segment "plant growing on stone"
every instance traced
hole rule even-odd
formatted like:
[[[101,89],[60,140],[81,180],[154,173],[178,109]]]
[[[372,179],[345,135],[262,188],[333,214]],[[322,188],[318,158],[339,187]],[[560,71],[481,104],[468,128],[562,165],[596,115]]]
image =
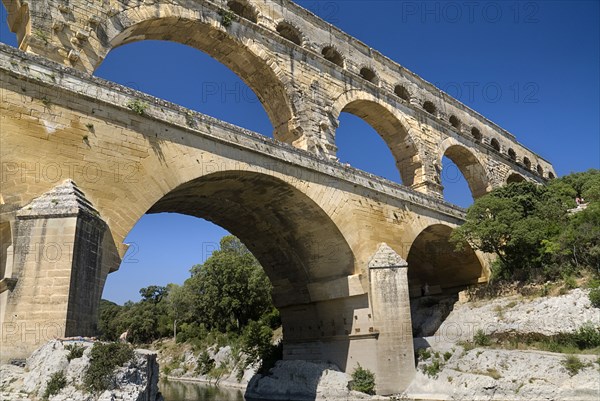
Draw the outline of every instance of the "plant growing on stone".
[[[44,399],[48,399],[52,396],[58,394],[67,384],[66,376],[63,371],[58,371],[53,374],[48,381],[46,387],[43,397]]]
[[[435,358],[434,357],[431,364],[424,365],[422,369],[424,373],[428,375],[430,377],[437,377],[442,368],[442,364],[439,359]]]
[[[34,35],[43,41],[47,44],[48,44],[50,39],[49,37],[46,33],[39,29],[37,29],[34,31]]]
[[[563,365],[567,370],[571,376],[573,376],[577,374],[581,369],[585,367],[585,365],[577,356],[573,355],[568,355],[562,362]]]
[[[351,390],[362,392],[367,394],[374,395],[375,393],[375,375],[370,370],[362,368],[359,363],[351,375],[352,379],[350,386]]]
[[[117,343],[95,343],[90,354],[90,364],[84,376],[84,385],[91,393],[99,393],[109,388],[112,380],[115,368],[123,365],[132,359],[134,355],[133,349],[129,344]]]
[[[485,333],[482,329],[478,329],[473,338],[474,343],[478,346],[487,346],[491,345],[491,341],[489,336],[485,334]]]
[[[418,357],[419,359],[424,361],[430,358],[431,356],[431,352],[427,349],[419,349],[418,352]]]
[[[76,359],[82,357],[85,350],[85,349],[86,348],[81,345],[77,344],[67,344],[66,346],[65,344],[65,349],[69,351],[69,354],[67,355],[67,359],[69,362],[74,359]]]
[[[131,110],[134,112],[139,115],[144,115],[146,110],[148,106],[145,102],[141,101],[137,98],[136,100],[128,102],[126,106]]]
[[[186,119],[186,124],[191,128],[197,128],[197,124],[195,119],[193,115],[190,111],[186,111],[185,117]]]
[[[223,10],[219,10],[218,14],[220,15],[221,19],[221,23],[224,27],[228,28],[227,27],[231,26],[232,22],[237,21],[237,17],[231,10],[227,10],[221,9]]]

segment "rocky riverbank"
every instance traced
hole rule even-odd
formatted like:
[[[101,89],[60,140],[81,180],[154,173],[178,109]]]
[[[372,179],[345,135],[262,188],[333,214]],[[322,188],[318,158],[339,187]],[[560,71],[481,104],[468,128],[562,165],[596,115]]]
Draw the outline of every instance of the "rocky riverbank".
[[[575,332],[585,326],[597,331],[600,326],[600,310],[592,307],[587,296],[587,290],[576,289],[562,295],[541,297],[506,296],[493,299],[464,302],[448,299],[421,299],[415,303],[416,331],[428,335],[414,339],[418,360],[416,377],[405,393],[393,397],[402,399],[530,401],[547,400],[599,400],[600,396],[600,359],[596,348],[586,354],[575,349],[576,356],[536,349],[524,343],[526,339],[545,338]],[[214,346],[200,352],[188,344],[175,344],[172,340],[155,344],[156,351],[136,350],[132,359],[115,370],[110,389],[95,395],[83,391],[83,377],[90,364],[91,342],[56,341],[44,345],[28,359],[25,367],[6,365],[0,366],[0,399],[14,401],[41,400],[54,374],[63,372],[66,384],[48,398],[52,401],[82,400],[87,401],[107,400],[160,401],[157,385],[159,362],[162,375],[171,380],[206,382],[222,386],[245,388],[247,397],[264,399],[325,400],[361,400],[372,399],[368,395],[347,390],[351,377],[333,365],[308,363],[303,361],[279,361],[267,375],[256,374],[256,364],[243,369],[244,355],[230,346]],[[73,354],[73,347],[83,347],[78,353]]]
[[[415,348],[421,348],[416,377],[402,397],[410,399],[454,400],[556,400],[584,400],[597,401],[600,397],[600,361],[598,353],[582,353],[575,356],[569,356],[563,353],[535,350],[525,344],[528,338],[547,338],[564,333],[573,333],[585,325],[596,328],[600,327],[600,310],[591,306],[586,290],[576,289],[559,296],[530,298],[519,295],[508,296],[495,299],[452,304],[449,312],[447,303],[430,306],[427,319],[422,322],[426,327],[438,327],[432,336],[415,339]],[[435,322],[437,316],[447,315],[443,323]],[[513,339],[513,347],[508,346],[504,338]]]
[[[0,365],[0,399],[13,401],[38,400],[61,401],[161,401],[162,398],[158,390],[159,369],[154,352],[138,349],[133,351],[129,360],[121,366],[116,367],[108,380],[108,389],[91,393],[84,384],[84,376],[92,364],[90,356],[94,343],[87,341],[66,341],[54,340],[47,343],[33,353],[26,361],[24,366]]]

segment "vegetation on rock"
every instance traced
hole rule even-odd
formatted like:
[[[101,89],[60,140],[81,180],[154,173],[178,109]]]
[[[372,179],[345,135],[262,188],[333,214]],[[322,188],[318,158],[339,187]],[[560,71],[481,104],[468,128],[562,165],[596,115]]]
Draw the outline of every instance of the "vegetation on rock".
[[[550,181],[546,187],[528,182],[513,183],[497,189],[475,201],[467,211],[466,223],[454,231],[452,238],[460,249],[466,242],[474,249],[494,254],[498,257],[493,267],[493,279],[516,280],[534,282],[554,281],[562,278],[570,286],[577,285],[572,276],[588,272],[598,276],[600,269],[600,170],[590,170],[583,173],[577,173]],[[581,195],[588,203],[586,208],[579,208],[576,213],[568,211],[575,208],[574,198]]]
[[[47,399],[54,395],[58,394],[67,384],[66,376],[63,371],[58,371],[52,375],[48,381],[43,397],[45,399]]]
[[[90,355],[90,364],[84,376],[84,384],[88,391],[95,393],[99,393],[110,388],[113,378],[115,368],[123,365],[132,359],[134,355],[133,349],[129,344],[119,343],[102,343],[98,342],[93,345]]]
[[[362,392],[367,394],[374,395],[375,393],[375,375],[371,371],[360,366],[359,364],[352,373],[351,390]]]

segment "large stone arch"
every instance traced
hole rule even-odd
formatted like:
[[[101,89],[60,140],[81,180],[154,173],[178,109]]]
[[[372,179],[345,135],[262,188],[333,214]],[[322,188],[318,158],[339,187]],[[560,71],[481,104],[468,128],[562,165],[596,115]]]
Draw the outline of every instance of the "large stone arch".
[[[450,242],[450,238],[453,228],[444,224],[432,224],[423,229],[415,238],[410,246],[407,258],[408,266],[408,279],[412,296],[420,293],[422,286],[427,285],[433,293],[451,293],[469,284],[475,284],[479,282],[480,278],[486,276],[487,273],[480,258],[468,244],[464,244],[462,250],[457,250],[455,244]]]
[[[292,101],[290,80],[273,59],[272,55],[268,55],[252,38],[252,31],[247,36],[243,26],[232,34],[216,23],[220,17],[215,12],[213,16],[207,9],[193,9],[172,5],[154,5],[128,8],[112,16],[105,25],[107,30],[101,35],[104,39],[93,66],[95,70],[106,57],[110,50],[126,44],[144,40],[162,40],[180,43],[202,51],[226,66],[242,79],[254,92],[261,102],[274,128],[274,137],[287,143],[293,143],[299,136],[294,118],[296,107]]]
[[[377,133],[383,138],[392,153],[404,185],[413,186],[422,182],[424,175],[422,157],[416,139],[418,134],[405,118],[399,114],[398,110],[394,109],[387,103],[366,92],[358,90],[352,90],[342,94],[335,100],[331,109],[331,118],[337,123],[339,117],[342,112],[348,112],[362,119],[374,128]]]
[[[176,186],[150,207],[147,213],[175,212],[206,219],[224,228],[239,238],[258,259],[274,286],[273,298],[277,307],[311,303],[308,287],[310,283],[325,281],[353,274],[354,260],[352,251],[339,229],[323,209],[308,196],[292,185],[278,178],[258,172],[230,170],[208,174]]]
[[[473,198],[476,199],[488,193],[492,188],[490,179],[484,166],[485,164],[479,159],[478,155],[466,146],[453,138],[446,138],[440,145],[440,149],[437,162],[440,167],[442,166],[442,158],[446,156],[455,163],[465,178],[471,191]]]

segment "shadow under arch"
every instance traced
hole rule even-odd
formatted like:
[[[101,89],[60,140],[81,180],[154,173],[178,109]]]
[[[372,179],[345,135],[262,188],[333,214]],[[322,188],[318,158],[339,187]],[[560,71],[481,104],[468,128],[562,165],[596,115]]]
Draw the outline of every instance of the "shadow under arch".
[[[464,244],[463,250],[456,250],[454,244],[449,241],[453,228],[443,224],[435,224],[429,226],[420,232],[411,245],[407,259],[409,288],[411,299],[411,311],[413,330],[413,335],[417,337],[433,335],[450,312],[458,298],[458,292],[470,285],[477,284],[480,278],[485,275],[485,270],[479,258],[468,244]]]
[[[491,189],[490,180],[483,165],[474,153],[465,146],[454,140],[449,138],[440,144],[442,151],[439,157],[438,162],[441,167],[444,156],[450,159],[458,168],[464,177],[468,185],[474,200],[488,193]]]
[[[291,185],[277,178],[259,173],[243,171],[226,171],[209,174],[180,185],[172,190],[154,204],[146,213],[174,212],[206,219],[222,227],[240,239],[260,262],[273,285],[273,301],[277,307],[311,303],[308,284],[353,274],[354,266],[353,253],[339,229],[324,211],[306,195]]]
[[[517,173],[512,173],[507,177],[506,182],[507,184],[523,182],[525,179],[521,174]]]
[[[332,117],[338,119],[342,112],[350,113],[360,118],[370,125],[383,139],[391,151],[396,163],[403,185],[410,186],[420,183],[423,173],[422,159],[415,142],[406,123],[402,121],[400,117],[386,105],[382,104],[373,96],[360,91],[349,91],[338,97],[332,109]]]
[[[269,61],[267,55],[250,40],[246,41],[231,35],[214,25],[213,21],[202,12],[171,5],[164,7],[148,5],[126,9],[111,18],[107,24],[111,25],[103,35],[107,44],[94,68],[98,67],[112,49],[131,43],[146,40],[159,40],[175,42],[186,45],[203,52],[224,65],[243,80],[256,95],[263,106],[273,126],[275,138],[284,142],[291,143],[295,136],[290,132],[289,122],[294,117],[294,107],[285,86],[289,84],[287,78],[277,65]]]

